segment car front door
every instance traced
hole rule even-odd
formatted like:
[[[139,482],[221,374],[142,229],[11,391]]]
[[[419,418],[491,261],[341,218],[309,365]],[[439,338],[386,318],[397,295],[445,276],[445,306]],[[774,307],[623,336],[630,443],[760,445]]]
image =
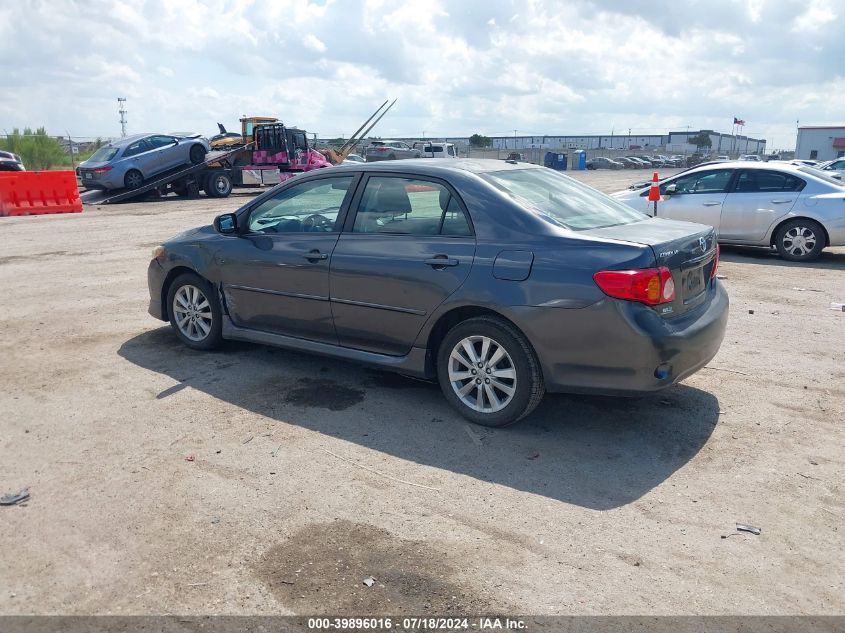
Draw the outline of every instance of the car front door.
[[[788,214],[794,205],[806,183],[799,177],[789,173],[770,170],[752,169],[745,169],[740,171],[730,192],[724,201],[719,232],[721,239],[745,241],[757,241],[764,238],[770,226],[780,218]]]
[[[370,175],[360,188],[352,205],[358,212],[350,213],[331,260],[331,306],[339,342],[344,346],[391,355],[407,355],[425,322],[441,303],[461,285],[468,275],[474,258],[476,242],[466,210],[453,189],[442,181],[413,176]]]
[[[722,206],[735,170],[729,169],[713,169],[682,175],[668,180],[660,186],[663,199],[657,206],[657,216],[672,219],[699,223],[711,226],[719,230]],[[653,213],[653,209],[649,209],[648,213]],[[644,199],[647,201],[647,191]]]
[[[155,150],[155,171],[158,173],[180,166],[189,162],[187,152],[188,144],[179,144],[175,137],[163,135],[154,135],[149,138],[149,142]]]
[[[239,231],[217,253],[224,295],[230,315],[235,326],[337,344],[329,300],[329,266],[357,174],[334,175],[288,184],[238,215]]]

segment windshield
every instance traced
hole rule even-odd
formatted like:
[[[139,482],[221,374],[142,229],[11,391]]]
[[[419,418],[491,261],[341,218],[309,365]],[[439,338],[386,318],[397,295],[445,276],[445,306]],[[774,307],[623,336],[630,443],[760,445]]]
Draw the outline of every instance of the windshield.
[[[545,220],[558,226],[575,230],[584,230],[631,223],[643,220],[646,216],[592,188],[573,179],[548,169],[526,169],[481,173],[481,177],[498,189],[503,191],[536,212]]]
[[[845,187],[845,182],[842,180],[834,177],[830,174],[817,168],[805,166],[797,168],[800,171],[809,174],[816,178],[841,187]]]
[[[118,148],[110,147],[100,147],[87,161],[94,162],[107,162],[113,158],[116,154],[118,152]]]

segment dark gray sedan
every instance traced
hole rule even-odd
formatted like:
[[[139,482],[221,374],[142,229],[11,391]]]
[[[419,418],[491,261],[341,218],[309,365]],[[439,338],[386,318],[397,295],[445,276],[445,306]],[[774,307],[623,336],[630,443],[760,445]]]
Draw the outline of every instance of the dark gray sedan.
[[[547,390],[632,395],[662,389],[692,374],[716,355],[725,331],[729,299],[715,275],[719,253],[713,229],[698,224],[650,218],[552,169],[498,161],[425,159],[332,168],[298,176],[263,194],[234,213],[218,216],[213,225],[190,230],[156,248],[148,270],[151,315],[170,322],[177,336],[192,349],[213,349],[225,338],[253,341],[361,362],[421,378],[437,379],[447,400],[468,419],[488,426],[504,426],[529,414]]]

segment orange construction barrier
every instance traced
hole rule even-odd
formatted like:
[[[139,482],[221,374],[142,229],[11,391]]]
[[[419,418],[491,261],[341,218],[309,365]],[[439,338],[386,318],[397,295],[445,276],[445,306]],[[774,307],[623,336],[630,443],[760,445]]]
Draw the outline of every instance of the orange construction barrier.
[[[0,172],[0,216],[11,216],[82,212],[82,205],[75,173],[71,171],[44,171],[40,172]]]

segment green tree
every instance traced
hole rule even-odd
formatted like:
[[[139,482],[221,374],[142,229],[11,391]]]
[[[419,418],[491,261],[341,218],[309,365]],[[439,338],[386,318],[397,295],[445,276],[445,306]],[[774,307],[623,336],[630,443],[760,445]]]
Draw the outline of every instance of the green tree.
[[[472,147],[481,148],[485,147],[489,147],[492,145],[492,141],[490,137],[482,135],[476,133],[469,137],[469,142]]]
[[[65,153],[58,141],[48,135],[44,126],[34,130],[25,127],[22,132],[19,128],[14,128],[11,134],[7,135],[0,143],[1,148],[19,155],[28,169],[47,170],[65,162]]]
[[[695,145],[698,150],[704,147],[708,148],[712,147],[712,142],[709,134],[702,132],[694,136],[688,137],[688,143]]]

